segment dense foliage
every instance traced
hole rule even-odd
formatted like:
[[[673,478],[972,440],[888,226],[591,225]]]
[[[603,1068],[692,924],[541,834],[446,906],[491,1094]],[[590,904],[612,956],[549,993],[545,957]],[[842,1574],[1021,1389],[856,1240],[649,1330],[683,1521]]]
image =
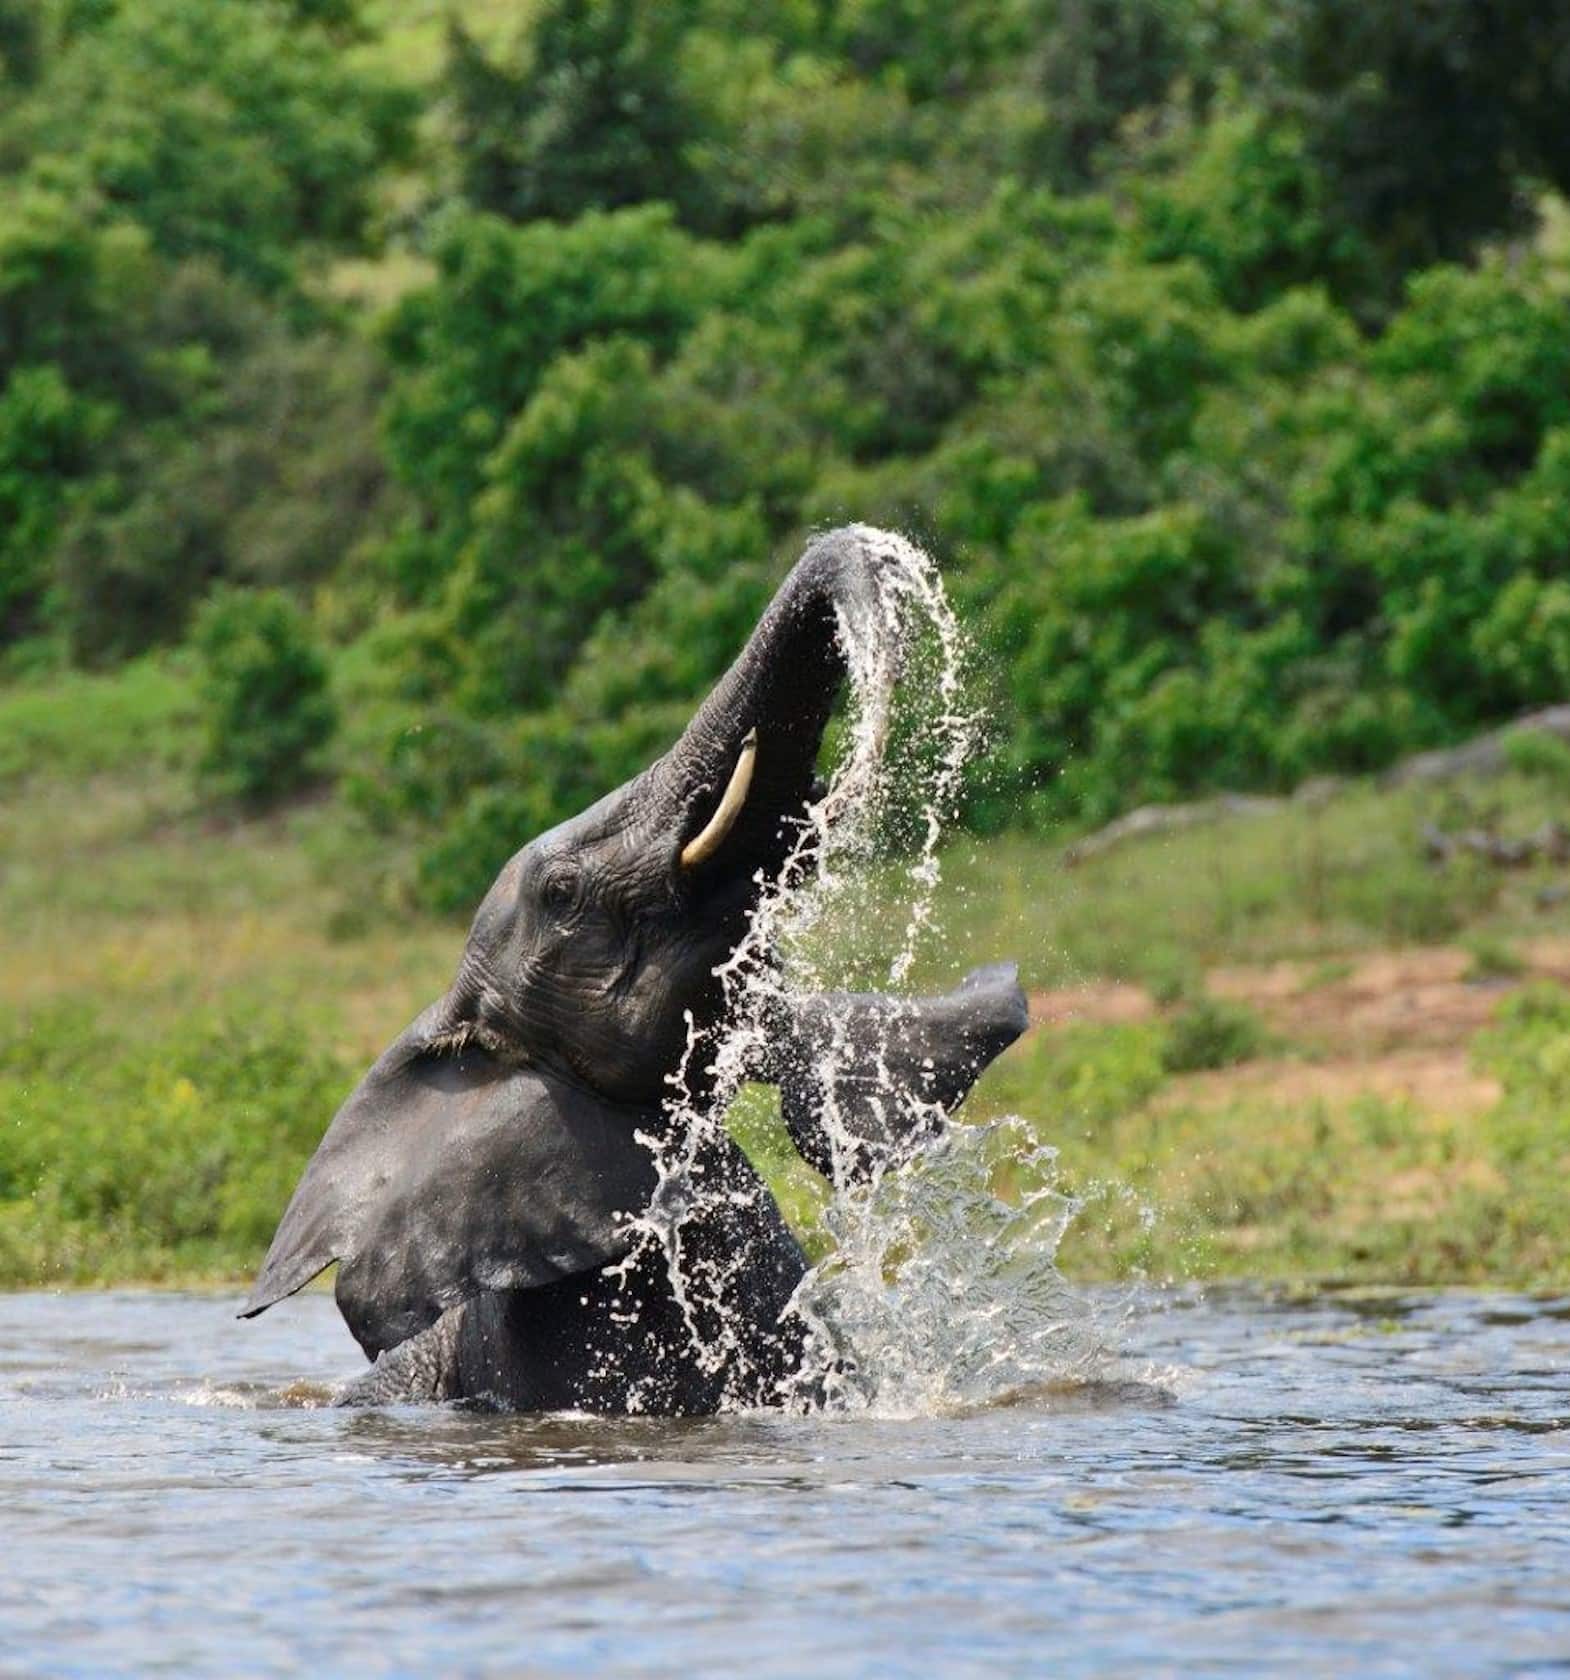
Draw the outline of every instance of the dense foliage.
[[[1374,8],[1344,0],[800,0],[762,11],[727,0],[541,0],[500,31],[452,26],[433,80],[349,0],[0,0],[0,653],[12,671],[111,662],[181,639],[212,590],[283,588],[314,616],[357,724],[338,749],[358,818],[413,838],[423,899],[459,908],[513,846],[656,751],[734,648],[804,531],[846,517],[905,526],[933,543],[987,639],[999,748],[970,805],[977,824],[1095,822],[1132,801],[1367,768],[1552,698],[1570,685],[1570,271],[1539,223],[1569,181],[1570,9],[1462,0]]]

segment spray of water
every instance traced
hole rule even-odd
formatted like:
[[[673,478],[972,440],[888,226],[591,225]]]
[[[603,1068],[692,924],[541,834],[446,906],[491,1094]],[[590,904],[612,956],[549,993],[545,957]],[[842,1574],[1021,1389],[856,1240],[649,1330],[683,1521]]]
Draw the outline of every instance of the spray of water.
[[[702,1165],[730,1101],[760,1062],[770,1021],[796,1000],[868,975],[873,948],[888,935],[890,899],[903,906],[894,951],[879,951],[877,983],[894,991],[906,983],[935,926],[942,838],[958,804],[965,767],[981,743],[983,719],[966,701],[966,646],[931,558],[900,535],[858,526],[877,587],[839,615],[838,633],[848,669],[849,713],[839,764],[778,880],[764,893],[744,939],[721,970],[727,1006],[719,1030],[689,1029],[686,1051],[672,1079],[663,1136],[643,1138],[659,1165],[658,1192],[634,1231],[639,1251],[659,1246],[699,1365],[747,1384],[747,1350],[727,1323],[726,1306],[746,1257],[743,1243],[721,1252],[687,1241],[698,1216],[746,1211],[719,1207]],[[798,1391],[802,1406],[908,1414],[983,1403],[1079,1372],[1100,1346],[1085,1312],[1055,1266],[1055,1254],[1077,1205],[1053,1188],[1055,1152],[1037,1142],[1026,1122],[1010,1117],[987,1126],[952,1126],[913,1163],[856,1185],[841,1172],[827,1219],[834,1252],[804,1279],[793,1304],[809,1331]],[[896,1080],[885,1076],[881,1096],[899,1135],[937,1131],[938,1115]],[[857,1141],[836,1110],[832,1066],[851,1052],[848,1043],[829,1042],[824,1128],[838,1162]]]

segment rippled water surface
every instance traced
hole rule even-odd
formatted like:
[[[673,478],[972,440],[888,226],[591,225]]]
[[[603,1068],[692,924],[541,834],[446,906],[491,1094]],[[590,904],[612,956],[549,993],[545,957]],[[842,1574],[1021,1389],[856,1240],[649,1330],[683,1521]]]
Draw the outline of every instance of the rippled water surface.
[[[129,1672],[869,1675],[1252,1671],[1511,1674],[1570,1671],[1570,1301],[1474,1295],[1280,1300],[1238,1294],[1168,1302],[1127,1324],[1124,1360],[1106,1376],[967,1415],[907,1419],[746,1417],[685,1423],[473,1416],[434,1408],[352,1413],[307,1404],[359,1361],[326,1296],[309,1296],[245,1326],[213,1295],[121,1294],[0,1297],[0,1672],[93,1675]]]

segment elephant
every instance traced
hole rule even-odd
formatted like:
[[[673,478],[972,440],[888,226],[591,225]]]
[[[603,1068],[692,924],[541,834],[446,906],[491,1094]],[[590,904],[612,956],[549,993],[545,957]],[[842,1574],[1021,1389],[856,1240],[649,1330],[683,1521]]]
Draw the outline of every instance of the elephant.
[[[812,813],[825,792],[816,759],[848,667],[843,625],[875,603],[887,559],[866,527],[846,527],[810,541],[740,653],[671,748],[639,776],[514,854],[479,905],[452,985],[376,1061],[333,1119],[293,1194],[241,1316],[260,1314],[337,1262],[336,1304],[372,1366],[343,1392],[348,1403],[449,1400],[507,1410],[687,1415],[792,1402],[810,1333],[793,1302],[808,1262],[762,1179],[721,1125],[692,1125],[716,1089],[712,1068],[687,1069],[684,1102],[671,1101],[672,1082],[696,1034],[726,1031],[725,966],[746,938],[762,896],[812,861]],[[774,994],[748,1077],[776,1083],[789,1135],[806,1160],[844,1185],[896,1168],[942,1126],[987,1064],[1025,1030],[1027,1008],[1012,964],[979,969],[948,995],[914,1000],[856,993]],[[685,1150],[683,1182],[703,1188],[691,1211],[650,1226],[654,1205],[682,1192],[658,1164],[673,1147]],[[696,1302],[680,1280],[701,1273],[712,1284]],[[680,1264],[651,1228],[677,1233]]]

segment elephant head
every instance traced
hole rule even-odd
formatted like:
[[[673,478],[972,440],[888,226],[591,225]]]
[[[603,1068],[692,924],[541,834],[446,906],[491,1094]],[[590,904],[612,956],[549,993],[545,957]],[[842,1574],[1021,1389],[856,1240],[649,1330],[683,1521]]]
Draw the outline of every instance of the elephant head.
[[[809,836],[808,803],[823,791],[815,764],[826,724],[846,670],[838,622],[873,609],[880,565],[877,548],[854,528],[817,539],[790,573],[744,649],[674,745],[650,768],[582,813],[529,843],[506,864],[480,906],[435,1038],[458,1046],[469,1042],[624,1103],[659,1102],[684,1044],[689,1013],[702,1025],[723,1006],[716,970],[745,934],[753,907]]]

